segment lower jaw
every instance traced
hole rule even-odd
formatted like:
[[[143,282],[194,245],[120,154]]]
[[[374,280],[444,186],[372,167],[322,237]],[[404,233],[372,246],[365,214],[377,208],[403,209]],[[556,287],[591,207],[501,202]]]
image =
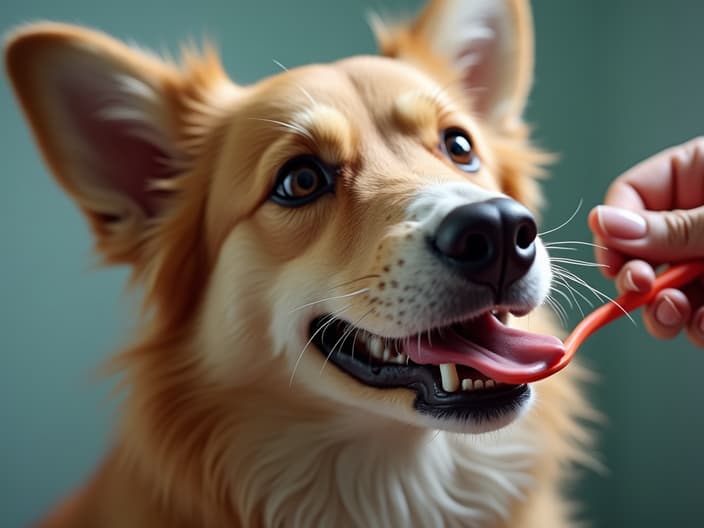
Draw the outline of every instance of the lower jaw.
[[[478,429],[486,431],[496,429],[513,421],[530,400],[531,390],[528,385],[498,385],[490,389],[448,392],[443,389],[439,368],[434,365],[420,365],[410,362],[406,364],[397,364],[379,361],[364,353],[364,349],[349,335],[345,339],[345,330],[316,332],[320,328],[321,320],[317,319],[311,325],[311,335],[315,335],[314,342],[327,359],[345,373],[365,385],[381,389],[406,389],[415,392],[414,407],[417,412],[429,418],[436,425],[447,424],[449,429]],[[484,377],[475,370],[474,376]]]

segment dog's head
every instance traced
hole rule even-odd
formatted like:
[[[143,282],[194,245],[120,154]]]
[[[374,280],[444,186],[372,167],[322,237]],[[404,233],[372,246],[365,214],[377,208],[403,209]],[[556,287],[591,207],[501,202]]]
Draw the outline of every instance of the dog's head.
[[[550,286],[550,268],[531,213],[539,204],[534,178],[544,157],[528,145],[521,117],[532,76],[532,29],[527,1],[471,1],[432,1],[411,24],[393,25],[372,21],[384,57],[366,56],[288,70],[251,86],[236,86],[224,74],[213,51],[186,54],[181,67],[125,46],[99,33],[63,25],[43,24],[21,30],[10,39],[7,55],[9,73],[45,158],[57,178],[87,216],[106,262],[132,264],[152,310],[150,331],[130,357],[152,376],[152,386],[182,379],[243,394],[248,390],[269,393],[273,406],[310,405],[325,413],[341,409],[361,415],[461,431],[497,429],[515,418],[530,399],[530,386],[500,382],[554,363],[562,353],[558,340],[506,327],[509,314],[524,315],[542,303]]]

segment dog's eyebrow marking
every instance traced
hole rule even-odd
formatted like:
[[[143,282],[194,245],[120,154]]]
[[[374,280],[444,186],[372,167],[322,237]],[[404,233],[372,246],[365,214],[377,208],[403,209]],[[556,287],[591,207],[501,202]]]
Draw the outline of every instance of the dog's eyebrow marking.
[[[413,91],[404,93],[395,99],[393,107],[393,116],[397,124],[410,131],[416,131],[426,128],[436,128],[438,117],[438,108],[431,96],[423,92]]]
[[[437,141],[437,132],[439,123],[443,116],[451,112],[451,104],[446,99],[444,92],[440,91],[434,94],[424,91],[414,90],[402,94],[395,99],[392,110],[393,119],[405,132],[420,135],[422,140],[431,144]]]
[[[293,120],[297,126],[306,130],[313,139],[321,157],[327,160],[335,162],[348,162],[352,161],[357,151],[357,135],[350,122],[342,112],[328,105],[319,103],[314,106],[295,114]]]

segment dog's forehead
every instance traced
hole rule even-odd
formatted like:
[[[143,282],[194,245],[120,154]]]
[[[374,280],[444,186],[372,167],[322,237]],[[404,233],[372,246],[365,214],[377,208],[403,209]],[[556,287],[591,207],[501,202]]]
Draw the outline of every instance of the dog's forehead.
[[[390,103],[399,97],[409,92],[425,92],[430,95],[437,93],[441,87],[430,77],[417,68],[398,60],[374,56],[358,56],[342,60],[334,64],[336,68],[345,73],[355,87],[358,94],[367,104]]]
[[[263,94],[276,109],[285,112],[318,105],[324,105],[335,108],[343,114],[352,117],[359,117],[361,112],[374,117],[380,117],[375,114],[387,114],[398,103],[399,99],[410,94],[425,95],[429,98],[436,98],[443,89],[438,83],[418,69],[398,60],[375,56],[356,56],[328,64],[320,64],[308,65],[289,70],[264,81],[260,86],[264,93],[254,92],[259,99]]]

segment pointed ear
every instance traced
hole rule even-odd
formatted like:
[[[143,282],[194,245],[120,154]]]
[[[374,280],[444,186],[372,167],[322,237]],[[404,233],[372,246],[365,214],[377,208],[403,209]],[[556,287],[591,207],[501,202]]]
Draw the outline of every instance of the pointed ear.
[[[412,23],[386,26],[376,18],[371,20],[382,54],[417,63],[434,74],[443,67],[449,66],[461,80],[472,101],[474,111],[496,125],[510,125],[513,120],[520,118],[526,103],[532,79],[533,63],[533,32],[530,8],[527,0],[431,0]]]
[[[148,227],[162,213],[168,194],[169,182],[191,161],[180,130],[187,128],[184,97],[191,95],[193,79],[173,65],[151,55],[131,48],[100,33],[62,24],[43,23],[24,28],[10,36],[6,50],[6,67],[15,91],[46,161],[58,181],[75,200],[88,218],[98,240],[98,247],[110,262],[134,262]],[[224,76],[218,64],[211,64],[211,77]]]

